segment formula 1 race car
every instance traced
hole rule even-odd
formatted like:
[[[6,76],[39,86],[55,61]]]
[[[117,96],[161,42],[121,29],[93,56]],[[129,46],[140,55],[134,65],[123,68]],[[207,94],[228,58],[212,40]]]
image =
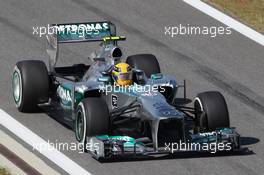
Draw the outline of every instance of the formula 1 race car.
[[[102,159],[121,156],[150,155],[162,153],[174,153],[180,151],[223,151],[232,151],[240,148],[239,135],[230,125],[228,109],[224,97],[220,92],[214,91],[199,93],[193,101],[193,107],[189,107],[190,102],[186,97],[186,84],[180,85],[173,76],[161,74],[159,63],[155,56],[151,54],[140,54],[128,56],[126,60],[122,60],[122,51],[117,42],[126,39],[122,36],[116,36],[116,29],[114,24],[107,22],[95,22],[52,25],[57,32],[47,35],[47,52],[49,57],[49,71],[44,62],[36,60],[26,60],[18,62],[14,69],[12,79],[13,97],[18,110],[22,112],[30,112],[38,110],[43,106],[51,106],[53,111],[57,111],[62,121],[74,129],[77,141],[83,144],[83,148],[91,153],[97,159]],[[59,47],[61,43],[94,42],[100,41],[100,51],[89,58],[94,62],[90,65],[81,64],[65,67],[56,67]],[[184,97],[179,98],[177,93],[180,88],[184,90]],[[183,142],[186,146],[182,149]]]

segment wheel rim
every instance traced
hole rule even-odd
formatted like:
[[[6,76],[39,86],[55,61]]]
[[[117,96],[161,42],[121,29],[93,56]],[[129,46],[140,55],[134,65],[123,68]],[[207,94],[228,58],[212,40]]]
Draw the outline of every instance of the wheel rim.
[[[21,82],[20,80],[21,78],[18,72],[16,70],[13,75],[12,88],[13,86],[13,96],[16,104],[18,104],[21,98]]]
[[[82,141],[84,136],[84,123],[83,114],[80,109],[77,113],[76,124],[76,129],[75,133],[76,131],[76,136],[78,141]]]

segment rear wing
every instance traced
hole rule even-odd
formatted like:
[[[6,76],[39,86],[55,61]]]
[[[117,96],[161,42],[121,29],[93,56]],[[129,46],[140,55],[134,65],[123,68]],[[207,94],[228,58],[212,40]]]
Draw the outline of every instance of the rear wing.
[[[105,43],[106,38],[111,37],[116,35],[116,28],[114,24],[108,21],[101,21],[99,22],[94,22],[74,23],[56,24],[52,24],[51,30],[47,36],[46,34],[47,42],[47,52],[50,58],[49,59],[49,65],[50,71],[54,71],[54,68],[56,64],[58,58],[58,54],[59,44],[64,43],[70,43],[89,42],[104,41]]]

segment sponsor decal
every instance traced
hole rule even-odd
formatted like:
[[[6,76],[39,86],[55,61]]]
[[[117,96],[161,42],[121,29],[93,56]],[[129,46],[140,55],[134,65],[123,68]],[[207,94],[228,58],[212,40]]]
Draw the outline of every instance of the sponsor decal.
[[[142,96],[154,96],[159,95],[155,92],[145,92],[147,93],[143,93]]]
[[[118,96],[113,94],[111,95],[112,101],[111,99],[112,109],[117,109],[118,107],[117,102],[118,100]]]
[[[71,98],[71,91],[62,87],[63,86],[59,86],[57,90],[57,93],[58,95],[61,99],[62,104],[66,105],[70,105],[71,101],[72,101]]]
[[[134,141],[134,139],[128,136],[114,136],[110,137],[110,139],[123,141],[130,142]]]
[[[78,86],[76,86],[75,89],[76,91],[83,94],[88,88],[86,87],[88,86],[82,85]]]
[[[177,110],[176,110],[172,107],[167,105],[166,103],[160,102],[156,102],[158,103],[154,103],[153,106],[153,107],[157,110],[162,114],[165,116],[180,116],[183,114]]]
[[[89,34],[89,32],[95,32],[92,34],[99,34],[99,31],[106,30],[110,29],[109,28],[108,23],[91,23],[89,24],[69,24],[56,26],[55,28],[57,28],[57,33],[60,34],[77,34],[84,31],[87,33],[85,34]]]
[[[205,136],[203,137],[209,136],[213,136],[217,134],[217,133],[213,131],[214,132],[201,133],[198,134],[201,136]]]

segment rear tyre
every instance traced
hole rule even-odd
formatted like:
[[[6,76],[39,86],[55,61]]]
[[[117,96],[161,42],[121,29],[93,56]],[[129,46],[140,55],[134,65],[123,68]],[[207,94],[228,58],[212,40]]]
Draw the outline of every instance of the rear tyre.
[[[203,131],[207,132],[208,131],[214,131],[218,128],[230,127],[229,113],[228,110],[226,102],[223,96],[220,92],[214,91],[208,91],[210,92],[205,92],[198,94],[194,101],[194,106],[196,113],[196,117],[197,123],[202,130]]]
[[[136,55],[132,55],[128,57],[127,58],[126,63],[127,63],[132,67],[141,70],[143,70],[148,78],[152,77],[151,76],[151,74],[156,74],[161,72],[160,70],[160,66],[158,61],[154,55],[150,54],[140,54]]]
[[[108,134],[109,130],[109,113],[107,105],[103,99],[94,97],[89,97],[89,98],[82,100],[79,104],[77,108],[75,123],[75,134],[77,141],[83,144],[85,152],[86,150],[87,152],[86,145],[87,141],[87,137],[92,137],[92,136]]]
[[[27,61],[22,61],[18,62],[14,68],[12,76],[12,87],[13,95],[16,106],[20,112],[34,112],[38,110],[38,104],[44,103],[48,102],[49,98],[49,78],[47,69],[45,63],[41,61],[37,60],[25,60]]]

